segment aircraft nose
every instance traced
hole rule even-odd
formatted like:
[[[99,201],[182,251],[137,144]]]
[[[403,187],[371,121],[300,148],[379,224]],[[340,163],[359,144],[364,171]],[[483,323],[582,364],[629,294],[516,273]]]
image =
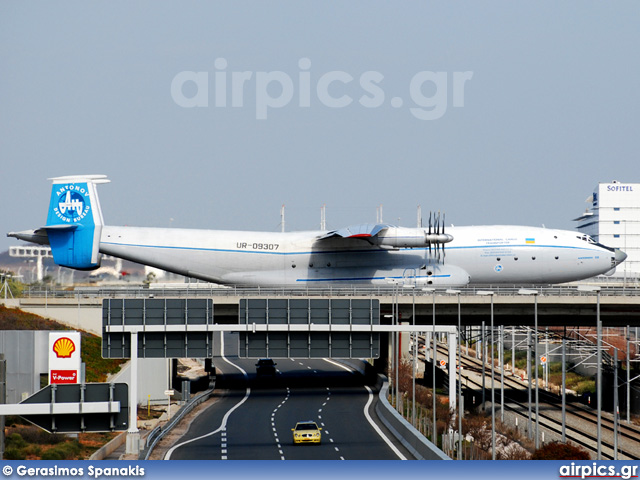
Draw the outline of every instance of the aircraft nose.
[[[627,258],[627,254],[621,250],[619,249],[615,249],[615,261],[616,265],[620,264],[621,263]]]

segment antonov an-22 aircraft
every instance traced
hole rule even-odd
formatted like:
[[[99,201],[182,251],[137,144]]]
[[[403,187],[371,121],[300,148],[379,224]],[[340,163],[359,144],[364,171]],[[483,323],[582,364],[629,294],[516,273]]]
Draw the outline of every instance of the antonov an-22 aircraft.
[[[35,230],[8,233],[9,236],[39,244],[50,244],[56,265],[89,271],[99,267],[102,253],[191,277],[222,284],[297,286],[337,284],[386,284],[397,282],[419,286],[447,287],[474,284],[540,284],[568,282],[608,273],[626,258],[626,253],[594,242],[590,237],[576,232],[523,226],[487,226],[449,227],[445,233],[444,222],[437,218],[426,228],[406,228],[385,224],[362,224],[331,231],[290,232],[285,233],[115,226],[104,225],[96,185],[109,182],[105,175],[54,177],[47,224]]]

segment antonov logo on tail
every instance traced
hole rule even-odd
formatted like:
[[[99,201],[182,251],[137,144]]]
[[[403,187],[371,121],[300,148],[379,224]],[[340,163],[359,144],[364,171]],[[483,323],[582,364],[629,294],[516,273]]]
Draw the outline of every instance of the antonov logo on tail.
[[[75,191],[67,190],[65,195],[61,195],[65,191],[57,192],[60,196],[57,208],[54,209],[55,214],[62,220],[66,222],[76,222],[84,218],[88,212],[90,208],[85,202],[83,195],[84,194],[88,195],[84,188]]]

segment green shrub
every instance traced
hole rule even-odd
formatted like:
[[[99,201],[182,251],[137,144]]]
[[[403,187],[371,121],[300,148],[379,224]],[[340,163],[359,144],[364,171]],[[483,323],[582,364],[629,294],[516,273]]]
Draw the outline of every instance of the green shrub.
[[[68,460],[73,459],[78,456],[81,451],[81,447],[77,439],[74,439],[69,441],[59,444],[43,453],[41,458],[44,460]]]
[[[16,433],[11,433],[6,439],[6,449],[12,448],[21,449],[25,447],[27,443],[20,434]]]
[[[25,460],[26,456],[23,451],[17,448],[13,447],[9,447],[5,449],[4,456],[3,458],[6,460]]]
[[[42,453],[41,459],[44,460],[64,460],[63,452],[59,451],[58,447],[54,447]]]

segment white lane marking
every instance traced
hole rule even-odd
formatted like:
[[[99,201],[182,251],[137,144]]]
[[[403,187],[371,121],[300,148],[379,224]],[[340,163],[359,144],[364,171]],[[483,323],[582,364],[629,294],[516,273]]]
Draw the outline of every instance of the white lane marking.
[[[241,401],[239,402],[224,415],[221,426],[217,429],[204,435],[185,441],[174,446],[168,450],[164,458],[166,460],[170,460],[172,454],[177,448],[199,440],[216,434],[221,431],[225,432],[228,419],[232,413],[244,403],[250,396],[251,389],[247,387],[245,395]],[[241,367],[230,362],[224,355],[224,343],[223,332],[220,332],[221,352],[221,357],[225,362],[239,370],[246,379],[248,376],[246,372]],[[222,458],[226,460],[226,457]]]
[[[371,425],[378,434],[393,451],[397,455],[399,459],[404,460],[408,460],[397,448],[391,441],[382,431],[378,426],[373,420],[369,414],[368,409],[372,402],[374,397],[372,391],[370,387],[365,385],[365,387],[369,393],[369,398],[364,408],[364,412],[365,416]]]
[[[355,370],[352,368],[337,362],[335,362],[327,358],[323,358],[324,361],[338,367],[343,369],[351,373],[355,373]],[[329,390],[329,388],[326,389]]]
[[[271,422],[274,439],[279,450],[281,460],[285,460],[284,454],[282,450],[282,446],[280,442],[275,424],[275,416],[279,408],[281,408],[288,401],[290,394],[290,390],[288,386],[286,389],[287,393],[285,398],[273,412],[271,416]]]

